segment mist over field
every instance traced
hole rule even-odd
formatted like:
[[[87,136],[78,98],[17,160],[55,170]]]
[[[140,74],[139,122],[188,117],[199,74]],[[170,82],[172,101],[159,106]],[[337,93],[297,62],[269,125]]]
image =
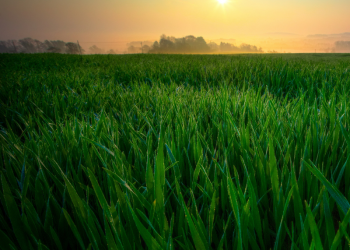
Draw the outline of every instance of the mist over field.
[[[325,53],[329,52],[346,53],[350,52],[349,45],[350,1],[346,0],[324,1],[317,1],[313,0],[284,2],[275,0],[260,1],[256,0],[245,1],[239,0],[164,0],[155,0],[145,1],[137,0],[123,1],[119,0],[98,2],[93,0],[70,0],[54,1],[33,0],[29,1],[11,0],[3,0],[1,5],[0,26],[0,41],[13,40],[19,51],[33,53],[31,49],[23,51],[21,44],[15,41],[30,37],[44,43],[45,40],[79,43],[85,54],[128,53],[141,53],[152,49],[155,41],[160,42],[160,35],[165,34],[176,46],[169,45],[167,49],[161,49],[170,53],[186,53],[209,52],[202,48],[191,49],[185,44],[181,44],[173,39],[182,39],[192,35],[196,38],[202,37],[210,48],[218,53],[251,52],[252,48],[239,48],[243,43],[260,48],[266,53],[270,52],[287,53]],[[11,53],[15,50],[12,42],[6,42],[6,47],[2,42],[1,51]],[[231,43],[231,49],[220,43]],[[66,49],[60,46],[60,53],[65,53]],[[46,51],[42,48],[35,50]]]
[[[180,38],[176,38],[172,36],[161,35],[159,41],[149,42],[131,42],[127,44],[127,49],[121,53],[123,54],[148,53],[166,53],[175,54],[198,53],[202,54],[213,53],[263,53],[263,49],[249,44],[243,43],[237,46],[231,43],[225,42],[220,42],[220,44],[213,42],[206,43],[203,37],[196,37],[192,35]],[[120,51],[111,49],[106,50],[95,45],[90,46],[88,49],[83,49],[80,45],[78,41],[75,43],[69,42],[67,43],[60,40],[52,41],[46,40],[42,42],[38,40],[30,38],[23,38],[25,39],[16,40],[0,41],[0,53],[53,53],[76,54],[116,54]]]
[[[223,54],[246,53],[289,53],[294,52],[301,53],[350,53],[350,32],[339,34],[323,34],[309,35],[305,37],[301,37],[294,34],[284,33],[276,33],[266,34],[268,37],[261,37],[245,38],[252,43],[243,42],[238,39],[224,39],[226,38],[207,40],[200,36],[198,37],[191,35],[177,38],[173,36],[161,35],[160,38],[154,41],[150,40],[146,41],[132,41],[125,44],[124,46],[116,48],[104,43],[97,43],[90,46],[80,45],[79,41],[75,42],[67,42],[60,40],[46,40],[43,42],[36,39],[29,38],[25,38],[17,40],[10,40],[0,41],[0,53],[53,53],[76,54],[124,54],[147,53],[193,54]]]

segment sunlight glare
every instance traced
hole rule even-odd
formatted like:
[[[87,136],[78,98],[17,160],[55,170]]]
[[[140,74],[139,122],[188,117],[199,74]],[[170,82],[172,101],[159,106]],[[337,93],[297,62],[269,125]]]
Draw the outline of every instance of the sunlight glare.
[[[216,0],[219,2],[217,3],[224,4],[228,1],[226,0]]]

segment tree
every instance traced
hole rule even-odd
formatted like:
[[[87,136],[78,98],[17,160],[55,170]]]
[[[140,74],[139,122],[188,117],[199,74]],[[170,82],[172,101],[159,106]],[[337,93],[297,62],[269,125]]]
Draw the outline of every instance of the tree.
[[[19,42],[22,45],[23,49],[21,52],[28,53],[32,53],[45,52],[47,48],[46,48],[45,44],[37,40],[35,40],[31,38],[26,38],[19,40]]]
[[[159,45],[158,41],[155,41],[153,44],[152,49],[154,50],[158,50],[159,49]]]
[[[191,51],[191,47],[189,43],[187,43],[185,38],[178,38],[177,40],[176,38],[175,45],[175,51],[179,53],[186,53]]]
[[[46,51],[50,53],[64,53],[66,50],[66,43],[64,41],[58,40],[53,40],[51,41],[45,40],[44,44],[46,45],[47,49]]]
[[[0,41],[0,53],[8,53],[9,52],[7,46],[6,47],[6,42],[4,41]]]
[[[107,54],[118,54],[112,49],[111,49],[107,51]]]
[[[160,50],[164,52],[168,52],[173,51],[174,47],[174,43],[171,41],[164,38],[163,37],[160,41]]]
[[[6,52],[9,53],[19,53],[24,51],[24,47],[16,40],[8,40],[6,41],[1,41],[1,43],[5,48],[6,46]]]
[[[220,50],[226,52],[240,51],[239,50],[239,48],[232,44],[228,43],[221,42],[220,45]]]
[[[144,45],[142,48],[142,52],[144,53],[148,53],[151,49],[151,47],[147,45]]]
[[[213,43],[209,43],[208,45],[203,37],[197,37],[190,35],[180,38],[176,38],[171,36],[167,36],[163,34],[160,38],[160,41],[155,41],[152,47],[149,52],[152,53],[207,53],[211,51],[216,51],[218,50],[230,52],[248,52],[263,53],[262,49],[250,44],[243,44],[238,47],[232,44],[228,43],[221,42],[220,45]]]
[[[205,52],[209,51],[209,47],[205,41],[203,37],[197,37],[195,40],[195,51],[201,52]]]
[[[210,42],[208,45],[210,49],[210,50],[215,51],[219,50],[220,48],[220,46],[214,42]]]
[[[187,42],[192,42],[190,41],[194,42],[196,39],[196,37],[192,35],[187,35],[189,36],[184,37]]]
[[[61,53],[61,50],[59,48],[51,46],[52,47],[48,47],[47,52],[50,53]]]
[[[94,45],[90,47],[89,50],[91,54],[104,54],[104,50],[100,48],[99,48],[95,45]]]
[[[84,52],[84,51],[81,47],[81,46],[75,43],[69,42],[65,44],[66,49],[66,53],[71,54],[79,54]]]

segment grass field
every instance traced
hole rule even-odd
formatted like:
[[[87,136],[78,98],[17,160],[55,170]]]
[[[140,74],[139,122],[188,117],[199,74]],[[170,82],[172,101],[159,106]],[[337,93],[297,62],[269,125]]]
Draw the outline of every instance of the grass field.
[[[350,58],[350,54],[214,55],[93,55],[89,56],[49,54],[23,55],[17,54],[9,55],[1,54],[0,59],[0,185],[0,249],[264,249],[350,249]]]

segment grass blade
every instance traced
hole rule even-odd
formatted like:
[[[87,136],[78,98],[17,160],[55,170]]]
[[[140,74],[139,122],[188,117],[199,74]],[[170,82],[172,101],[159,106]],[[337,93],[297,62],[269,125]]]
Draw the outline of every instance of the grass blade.
[[[21,220],[21,216],[18,209],[17,205],[13,197],[10,189],[5,179],[4,175],[1,175],[1,179],[3,191],[4,198],[9,218],[11,222],[12,228],[19,244],[22,249],[30,249],[29,241],[26,234],[23,230],[24,226]]]
[[[306,161],[304,161],[304,162],[307,167],[323,184],[327,189],[330,194],[337,203],[342,210],[344,214],[347,214],[350,208],[350,204],[349,203],[342,193],[325,178],[324,176],[311,161],[309,165]],[[311,167],[310,165],[311,163],[312,165]]]

